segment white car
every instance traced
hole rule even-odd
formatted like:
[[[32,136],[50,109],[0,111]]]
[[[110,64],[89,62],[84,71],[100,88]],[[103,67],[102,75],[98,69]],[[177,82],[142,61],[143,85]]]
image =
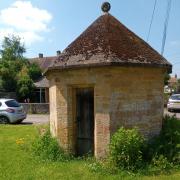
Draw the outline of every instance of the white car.
[[[167,106],[168,111],[179,110],[180,110],[180,94],[173,94],[169,99]]]
[[[12,99],[0,99],[0,124],[13,123],[19,123],[23,121],[26,117],[26,113],[25,113],[23,108],[16,100]]]

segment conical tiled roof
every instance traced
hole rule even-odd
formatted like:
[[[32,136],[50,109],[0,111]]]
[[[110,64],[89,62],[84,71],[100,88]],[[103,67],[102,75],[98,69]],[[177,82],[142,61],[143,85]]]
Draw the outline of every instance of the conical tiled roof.
[[[58,69],[71,68],[84,67],[113,65],[122,66],[142,66],[163,67],[167,68],[170,73],[172,65],[163,57],[149,45],[139,37],[132,32],[111,15],[107,13],[101,16],[80,35],[75,41],[70,44],[54,62],[55,63],[48,68],[51,69]]]

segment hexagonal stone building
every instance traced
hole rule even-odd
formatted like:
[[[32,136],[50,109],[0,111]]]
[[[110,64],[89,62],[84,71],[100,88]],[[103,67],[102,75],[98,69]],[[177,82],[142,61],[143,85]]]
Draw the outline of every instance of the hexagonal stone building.
[[[141,133],[148,137],[154,136],[160,132],[162,124],[163,112],[163,96],[164,76],[166,72],[171,72],[172,67],[170,63],[148,44],[122,24],[114,17],[108,13],[105,13],[93,23],[74,41],[58,56],[51,67],[44,73],[50,82],[50,128],[52,133],[59,141],[60,145],[67,151],[80,156],[90,152],[98,158],[106,156],[111,136],[119,128],[123,126],[127,128],[137,127]]]

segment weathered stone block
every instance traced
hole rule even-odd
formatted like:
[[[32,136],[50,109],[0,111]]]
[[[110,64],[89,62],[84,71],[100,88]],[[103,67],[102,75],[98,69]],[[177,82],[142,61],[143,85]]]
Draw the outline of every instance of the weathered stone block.
[[[108,147],[112,134],[117,131],[117,129],[123,126],[127,128],[137,127],[146,137],[150,137],[159,133],[162,125],[163,107],[163,87],[164,71],[160,68],[151,68],[135,67],[131,68],[127,67],[101,67],[97,68],[92,68],[61,71],[54,71],[53,76],[49,77],[51,83],[50,92],[50,119],[51,131],[60,141],[60,145],[69,152],[75,153],[76,151],[77,132],[76,113],[76,107],[75,92],[76,88],[85,87],[93,87],[94,89],[94,153],[97,158],[105,156],[108,151]]]

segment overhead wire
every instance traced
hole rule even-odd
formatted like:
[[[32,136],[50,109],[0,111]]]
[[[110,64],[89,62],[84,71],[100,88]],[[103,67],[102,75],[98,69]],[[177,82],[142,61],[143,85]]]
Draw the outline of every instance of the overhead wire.
[[[146,41],[147,41],[148,43],[149,39],[150,34],[153,21],[156,8],[157,2],[157,0],[155,0],[152,14],[150,23],[147,37]]]
[[[171,7],[172,1],[173,0],[168,0],[167,8],[165,16],[164,29],[162,41],[161,54],[162,56],[164,53],[164,51],[166,42],[167,32],[169,20]]]

